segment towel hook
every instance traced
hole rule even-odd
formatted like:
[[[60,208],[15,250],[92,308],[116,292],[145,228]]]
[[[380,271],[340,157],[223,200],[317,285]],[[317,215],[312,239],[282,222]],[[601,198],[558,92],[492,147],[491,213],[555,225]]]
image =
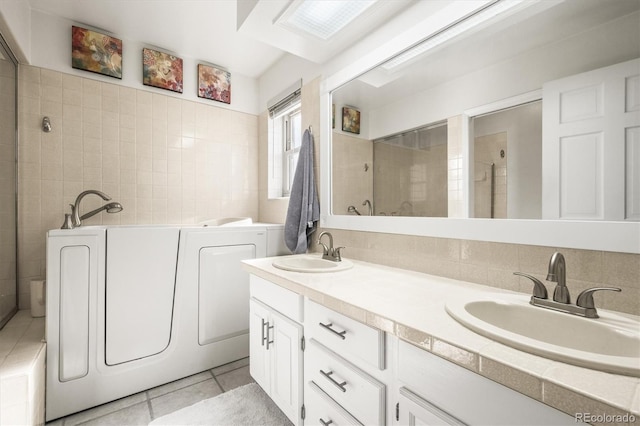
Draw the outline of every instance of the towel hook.
[[[313,133],[311,124],[308,128],[309,132],[312,136]]]

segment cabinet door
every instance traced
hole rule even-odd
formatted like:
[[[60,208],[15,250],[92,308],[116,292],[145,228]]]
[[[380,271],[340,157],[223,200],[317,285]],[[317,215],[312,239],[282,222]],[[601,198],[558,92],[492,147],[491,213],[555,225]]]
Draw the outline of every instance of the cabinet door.
[[[254,299],[250,299],[250,360],[250,373],[253,378],[263,389],[266,393],[270,393],[270,362],[266,346],[266,336],[269,317],[269,309]]]
[[[274,327],[268,330],[269,347],[268,351],[271,358],[271,397],[281,409],[294,424],[301,424],[300,411],[302,403],[302,351],[301,346],[302,326],[272,310],[270,325]]]
[[[414,426],[415,425],[464,425],[464,423],[447,413],[431,403],[421,398],[404,387],[401,387],[399,394],[398,424]]]
[[[271,309],[257,300],[252,298],[250,302],[250,374],[283,412],[295,424],[302,424],[301,414],[302,398],[302,351],[301,346],[302,326]]]

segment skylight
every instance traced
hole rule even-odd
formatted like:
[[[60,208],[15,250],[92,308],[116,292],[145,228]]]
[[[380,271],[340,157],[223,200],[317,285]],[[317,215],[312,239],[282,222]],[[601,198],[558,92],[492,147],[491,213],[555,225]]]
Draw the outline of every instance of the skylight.
[[[334,35],[373,5],[378,0],[294,0],[281,16],[276,21],[277,24],[293,29],[299,32],[301,31],[312,35],[323,40],[327,40]]]

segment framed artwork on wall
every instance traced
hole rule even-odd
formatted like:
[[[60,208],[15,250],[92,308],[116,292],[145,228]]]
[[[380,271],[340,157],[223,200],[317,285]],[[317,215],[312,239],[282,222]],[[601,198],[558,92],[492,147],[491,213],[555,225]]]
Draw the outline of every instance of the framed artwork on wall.
[[[360,133],[360,111],[354,108],[346,106],[342,108],[342,130],[346,132],[358,134]]]
[[[94,31],[80,27],[72,26],[72,68],[84,70],[122,79],[122,40]]]
[[[209,99],[228,104],[231,102],[231,76],[230,72],[217,68],[218,67],[202,64],[198,64],[198,97],[202,98]]]
[[[143,48],[143,84],[168,90],[180,93],[183,93],[183,60],[173,55],[146,48]]]

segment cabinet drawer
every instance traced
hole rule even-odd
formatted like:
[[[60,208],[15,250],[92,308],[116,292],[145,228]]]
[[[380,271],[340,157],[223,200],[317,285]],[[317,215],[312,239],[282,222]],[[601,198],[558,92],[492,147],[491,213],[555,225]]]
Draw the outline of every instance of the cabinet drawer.
[[[325,425],[337,426],[350,425],[361,426],[363,425],[334,401],[313,382],[308,382],[307,389],[305,396],[305,408],[306,414],[304,424],[309,425],[327,426]]]
[[[577,423],[574,418],[538,401],[470,371],[424,350],[401,341],[398,348],[398,383],[407,387],[400,393],[407,397],[409,389],[432,407],[438,407],[435,411],[455,417],[456,421],[467,424],[522,425],[538,424],[543,425],[566,425]]]
[[[372,424],[381,425],[385,423],[385,385],[379,382],[360,369],[339,356],[316,341],[312,338],[305,353],[305,380],[314,382],[329,396],[347,411],[364,424]]]
[[[442,425],[465,426],[465,423],[445,412],[439,408],[421,398],[403,386],[399,391],[398,403],[399,407],[397,412],[398,416],[397,420],[399,425],[414,425],[418,424],[429,425]]]
[[[263,302],[267,305],[289,318],[300,323],[303,321],[303,298],[301,295],[254,275],[250,275],[250,296]]]
[[[327,347],[346,357],[353,355],[381,370],[385,369],[385,333],[336,312],[321,305],[309,300],[307,307],[307,320],[305,324],[312,336]]]

